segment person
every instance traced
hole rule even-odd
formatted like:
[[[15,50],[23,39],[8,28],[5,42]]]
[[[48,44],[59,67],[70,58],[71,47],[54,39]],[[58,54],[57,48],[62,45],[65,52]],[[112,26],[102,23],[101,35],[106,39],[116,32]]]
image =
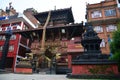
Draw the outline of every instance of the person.
[[[106,36],[108,37],[108,42],[110,47],[111,40],[112,41],[110,37],[110,35]],[[110,49],[110,57],[114,56],[113,55]]]

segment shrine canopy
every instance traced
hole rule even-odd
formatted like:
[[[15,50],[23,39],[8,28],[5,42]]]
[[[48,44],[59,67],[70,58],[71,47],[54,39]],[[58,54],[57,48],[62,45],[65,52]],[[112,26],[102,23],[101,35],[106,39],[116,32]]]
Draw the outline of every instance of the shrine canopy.
[[[74,19],[72,11],[72,7],[68,8],[60,9],[55,10],[51,10],[51,15],[50,22],[55,22],[53,23],[57,22],[60,22],[61,20],[61,22],[66,24],[73,23],[74,23]],[[39,24],[44,24],[47,18],[48,14],[49,11],[45,11],[47,12],[41,12],[34,15],[36,19],[41,23]]]

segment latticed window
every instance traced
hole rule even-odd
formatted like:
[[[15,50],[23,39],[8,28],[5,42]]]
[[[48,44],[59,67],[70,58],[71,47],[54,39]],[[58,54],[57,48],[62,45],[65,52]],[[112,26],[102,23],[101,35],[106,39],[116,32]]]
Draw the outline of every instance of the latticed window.
[[[91,14],[92,18],[97,18],[102,17],[102,15],[101,11],[97,10],[98,11],[93,11]]]
[[[23,30],[27,30],[28,28],[28,26],[26,25],[24,25]]]
[[[14,50],[14,46],[12,44],[11,46],[10,44],[9,49],[10,52]]]
[[[2,38],[2,40],[5,40],[6,39],[4,35]]]
[[[117,26],[113,25],[108,25],[106,28],[107,32],[117,31],[115,30],[117,30]]]
[[[114,9],[107,9],[109,10],[105,10],[105,16],[116,16],[116,10]]]
[[[94,29],[97,33],[103,32],[103,27],[101,26],[95,26]]]
[[[13,40],[17,39],[16,38],[16,35],[12,35],[10,39]]]

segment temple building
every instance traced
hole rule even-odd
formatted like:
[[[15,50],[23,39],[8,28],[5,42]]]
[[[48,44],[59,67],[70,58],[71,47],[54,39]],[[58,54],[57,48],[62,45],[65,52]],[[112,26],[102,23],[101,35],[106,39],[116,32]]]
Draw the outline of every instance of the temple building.
[[[56,58],[55,59],[56,66],[54,66],[56,69],[56,73],[65,73],[65,72],[68,68],[69,65],[67,64],[70,64],[68,60],[70,60],[68,56],[68,53],[72,52],[73,53],[77,53],[83,51],[83,48],[81,47],[81,43],[80,43],[83,31],[84,31],[83,27],[83,23],[74,23],[74,18],[72,13],[72,9],[71,7],[69,8],[60,9],[56,10],[52,10],[51,13],[50,19],[48,24],[46,28],[45,43],[45,49],[50,49],[50,52],[45,51],[45,55],[47,58],[48,59],[46,63],[46,67],[50,68],[49,64],[49,60],[50,61],[54,62],[54,59],[52,58]],[[49,11],[45,11],[47,12],[43,12],[34,14],[35,18],[39,21],[40,25],[38,29],[31,30],[25,33],[27,35],[29,39],[31,33],[32,37],[31,39],[33,40],[31,46],[31,51],[36,54],[40,54],[41,50],[40,50],[42,42],[42,38],[43,34],[42,33],[44,24],[45,24],[48,14]],[[42,63],[42,59],[40,57],[39,61],[39,65],[37,65],[41,68],[42,66],[41,61]]]
[[[47,26],[46,26],[45,45],[45,53],[46,60],[43,61],[43,57],[40,57],[37,62],[37,67],[40,68],[44,68],[42,67],[49,68],[53,65],[56,70],[56,73],[63,73],[61,72],[62,70],[65,74],[68,69],[68,64],[70,65],[69,60],[72,58],[67,56],[69,55],[66,53],[78,53],[82,51],[83,51],[83,49],[80,42],[81,40],[82,34],[84,31],[83,26],[83,22],[81,23],[74,23],[74,19],[72,11],[72,10],[71,6],[70,8],[59,9],[55,10],[51,10],[50,20],[49,21]],[[36,55],[39,54],[41,54],[41,48],[43,32],[43,27],[46,21],[49,11],[38,13],[34,10],[31,7],[30,9],[26,9],[24,12],[25,16],[21,14],[16,13],[15,15],[10,16],[9,15],[7,19],[5,18],[1,18],[5,16],[1,16],[0,24],[1,26],[0,31],[1,29],[0,36],[1,34],[0,49],[1,49],[0,56],[2,56],[2,49],[4,42],[5,39],[4,38],[5,30],[6,32],[8,26],[11,26],[11,31],[12,29],[13,34],[10,40],[9,44],[9,50],[7,55],[6,68],[12,69],[13,72],[16,72],[17,58],[26,56],[26,53],[32,53]],[[43,62],[45,63],[44,66],[42,64]],[[53,62],[52,63],[52,64],[49,63]],[[54,64],[55,61],[55,66]],[[15,39],[12,39],[13,38]]]
[[[120,17],[120,10],[118,6],[119,4],[119,0],[105,0],[99,3],[91,4],[87,4],[86,7],[87,7],[86,10],[86,16],[87,22],[91,23],[93,25],[94,29],[98,34],[98,35],[102,40],[101,44],[100,45],[101,49],[103,54],[110,54],[109,43],[110,39],[112,42],[112,32],[116,31],[118,27],[117,25],[118,25]]]

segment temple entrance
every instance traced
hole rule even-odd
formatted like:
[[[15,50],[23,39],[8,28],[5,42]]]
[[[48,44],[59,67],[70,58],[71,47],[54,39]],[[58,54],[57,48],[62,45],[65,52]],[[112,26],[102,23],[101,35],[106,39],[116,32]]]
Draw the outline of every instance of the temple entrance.
[[[36,73],[41,73],[42,72],[50,74],[55,70],[55,66],[53,64],[53,60],[55,56],[54,53],[53,54],[50,48],[48,48],[44,51],[46,52],[42,52],[38,54],[33,54],[32,64],[33,72]]]
[[[53,67],[51,59],[47,59],[46,57],[38,61],[38,65],[37,72],[39,71],[39,73],[50,74],[53,72],[53,68],[52,65]]]

